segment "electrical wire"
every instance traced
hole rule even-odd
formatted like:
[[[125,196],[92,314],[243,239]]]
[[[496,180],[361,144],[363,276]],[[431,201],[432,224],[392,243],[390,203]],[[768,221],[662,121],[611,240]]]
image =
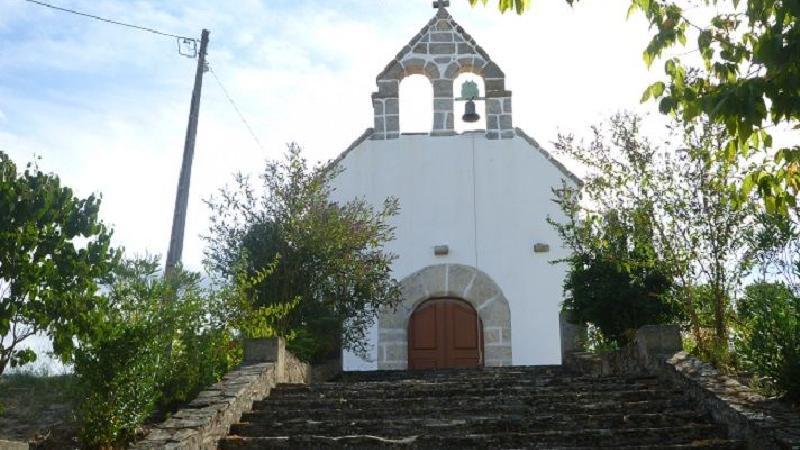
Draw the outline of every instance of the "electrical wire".
[[[207,65],[209,71],[218,84],[224,95],[237,114],[241,121],[247,129],[249,133],[257,145],[262,151],[266,151],[252,128],[240,110],[215,72],[210,64]]]
[[[186,40],[197,41],[197,39],[190,37],[164,32],[153,28],[125,23],[78,11],[53,5],[39,0],[24,0],[24,1],[48,8],[60,11],[85,17],[116,25],[127,27],[159,35]]]

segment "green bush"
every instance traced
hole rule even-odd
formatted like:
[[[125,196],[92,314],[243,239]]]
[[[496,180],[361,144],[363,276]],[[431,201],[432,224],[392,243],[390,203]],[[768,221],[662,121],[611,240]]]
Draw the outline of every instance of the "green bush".
[[[773,383],[777,391],[784,393],[787,399],[794,402],[800,402],[800,300],[785,284],[772,282],[759,282],[746,287],[744,298],[737,303],[737,313],[740,326],[736,341],[736,347],[740,363],[745,368],[751,370],[756,374],[766,378]]]
[[[249,324],[240,328],[247,336],[258,337],[276,334],[286,338],[287,349],[303,360],[312,362],[326,359],[344,349],[364,355],[367,349],[367,334],[380,309],[395,306],[401,298],[398,282],[391,277],[391,264],[395,256],[384,247],[394,238],[394,228],[389,221],[398,211],[397,200],[389,198],[381,205],[371,205],[360,199],[342,203],[331,203],[331,182],[341,169],[331,166],[309,168],[298,146],[292,144],[284,161],[269,161],[261,177],[263,186],[255,188],[245,176],[237,175],[235,188],[221,190],[219,197],[207,201],[212,210],[211,233],[207,238],[206,261],[210,271],[231,285],[237,293],[242,321]]]
[[[237,362],[237,354],[224,312],[223,297],[201,290],[197,284],[199,276],[178,271],[167,283],[158,273],[158,261],[154,259],[127,261],[116,270],[104,304],[104,317],[92,336],[82,341],[75,355],[75,372],[79,382],[80,396],[78,411],[81,438],[88,448],[113,448],[121,446],[133,439],[138,428],[156,412],[163,416],[194,397],[200,390],[216,381]]]
[[[667,300],[666,294],[670,286],[668,279],[655,269],[634,272],[615,261],[599,255],[575,255],[570,261],[570,267],[564,286],[568,294],[564,302],[564,308],[575,322],[592,324],[598,328],[602,336],[603,346],[621,345],[629,342],[635,330],[644,325],[669,322],[676,314],[672,303]]]

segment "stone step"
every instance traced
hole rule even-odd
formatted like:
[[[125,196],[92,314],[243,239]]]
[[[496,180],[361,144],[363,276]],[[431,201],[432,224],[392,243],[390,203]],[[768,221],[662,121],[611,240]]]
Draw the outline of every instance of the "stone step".
[[[249,450],[273,448],[412,448],[439,449],[444,448],[470,449],[475,448],[518,448],[545,449],[562,448],[566,449],[585,448],[639,448],[651,450],[656,448],[675,449],[677,445],[683,445],[687,448],[726,449],[739,450],[741,443],[725,440],[719,427],[711,425],[693,425],[680,427],[646,428],[634,428],[618,430],[600,429],[587,429],[569,432],[555,431],[508,433],[447,435],[437,434],[425,434],[402,437],[388,438],[372,434],[325,436],[309,434],[285,436],[257,437],[229,436],[220,442],[220,450]]]
[[[503,403],[487,404],[444,405],[433,410],[422,405],[416,405],[406,408],[386,410],[380,403],[363,408],[353,408],[349,405],[326,408],[309,409],[289,408],[262,408],[243,415],[240,422],[247,423],[282,421],[297,419],[312,420],[382,418],[408,418],[419,417],[442,418],[459,418],[484,415],[531,416],[539,416],[546,415],[556,417],[560,416],[577,418],[607,414],[612,415],[632,415],[653,414],[668,415],[691,410],[689,402],[681,398],[654,401],[576,405],[568,410],[556,406],[534,407],[522,405],[511,405]]]
[[[384,398],[396,398],[446,396],[505,396],[527,395],[532,392],[542,395],[556,394],[573,395],[586,395],[604,392],[623,392],[653,390],[664,390],[655,383],[612,384],[608,383],[594,385],[587,383],[563,386],[536,386],[523,383],[477,384],[455,383],[427,383],[423,384],[408,384],[380,389],[368,385],[348,386],[317,386],[290,388],[280,387],[273,390],[270,398],[322,398],[326,397],[347,398],[374,397],[378,394]]]
[[[309,434],[327,436],[352,435],[376,433],[384,437],[434,433],[439,434],[478,434],[541,431],[567,431],[581,429],[612,429],[672,427],[707,424],[707,417],[693,410],[672,411],[669,415],[651,413],[645,414],[549,415],[455,415],[441,418],[429,417],[403,417],[354,419],[341,417],[322,421],[304,418],[298,418],[279,421],[254,420],[247,423],[234,424],[231,428],[231,434],[242,436],[278,436],[300,434]]]
[[[610,448],[621,450],[744,450],[741,442],[726,439],[726,428],[715,425],[686,398],[683,391],[649,376],[609,377],[588,377],[567,371],[559,366],[535,366],[468,370],[384,371],[345,373],[336,381],[310,385],[280,385],[272,390],[270,397],[254,403],[254,409],[230,429],[231,435],[221,441],[219,448],[225,450],[344,448],[361,449],[394,448],[421,449],[517,449],[582,450]]]
[[[338,376],[337,381],[351,382],[368,381],[392,381],[416,379],[468,379],[536,376],[555,377],[574,375],[574,373],[557,365],[551,366],[520,366],[491,368],[469,369],[408,370],[404,371],[393,370],[359,371],[344,372]]]
[[[347,389],[363,389],[370,388],[382,390],[400,390],[422,386],[437,386],[441,387],[458,386],[491,387],[517,386],[535,388],[543,387],[556,388],[570,388],[578,386],[595,386],[603,388],[615,386],[661,386],[657,377],[637,377],[633,378],[611,377],[594,378],[588,377],[554,378],[518,378],[506,378],[475,380],[466,379],[462,380],[415,380],[381,381],[329,382],[310,384],[279,384],[274,390],[290,392],[317,392]]]
[[[583,392],[579,393],[562,392],[558,393],[540,392],[533,390],[511,394],[500,392],[472,392],[461,395],[429,395],[425,396],[413,395],[405,398],[399,394],[395,397],[387,397],[378,392],[370,391],[361,396],[347,397],[332,396],[328,397],[317,397],[305,396],[269,398],[254,404],[254,409],[261,409],[265,404],[272,408],[292,407],[309,409],[341,406],[347,404],[357,408],[381,403],[387,409],[392,409],[425,404],[429,409],[452,404],[493,404],[499,402],[510,404],[536,406],[550,405],[562,407],[567,407],[577,404],[619,402],[629,402],[666,399],[681,396],[682,392],[678,390],[652,389],[639,389],[641,390]]]

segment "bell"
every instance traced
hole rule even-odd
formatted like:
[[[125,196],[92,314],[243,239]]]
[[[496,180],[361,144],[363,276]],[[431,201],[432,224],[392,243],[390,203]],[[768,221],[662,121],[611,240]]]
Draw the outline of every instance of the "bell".
[[[476,122],[480,119],[480,115],[476,114],[475,105],[473,99],[466,102],[465,108],[465,112],[462,118],[465,123],[472,123]]]

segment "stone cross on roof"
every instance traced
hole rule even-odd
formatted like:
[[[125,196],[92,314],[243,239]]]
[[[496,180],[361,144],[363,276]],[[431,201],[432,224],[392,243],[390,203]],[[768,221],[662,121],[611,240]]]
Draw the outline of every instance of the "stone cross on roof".
[[[433,7],[437,9],[440,9],[445,8],[450,6],[450,4],[449,0],[437,0],[433,2]]]

